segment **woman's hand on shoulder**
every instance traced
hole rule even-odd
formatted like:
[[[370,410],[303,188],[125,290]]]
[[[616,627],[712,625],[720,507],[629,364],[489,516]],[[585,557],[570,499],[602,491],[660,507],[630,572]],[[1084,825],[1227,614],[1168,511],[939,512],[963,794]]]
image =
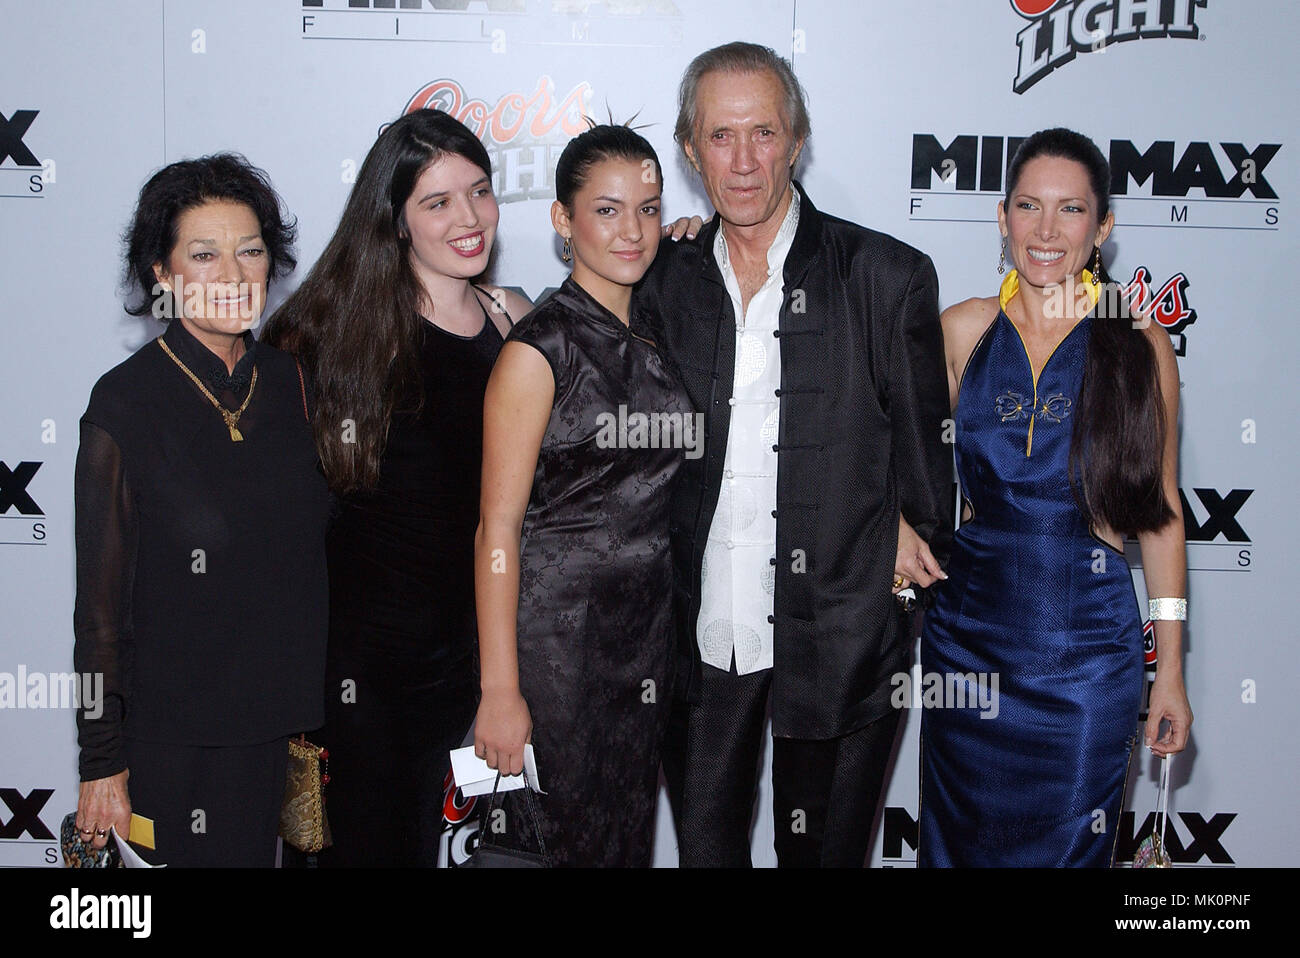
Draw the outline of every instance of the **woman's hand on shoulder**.
[[[940,317],[944,340],[945,362],[948,373],[950,409],[956,409],[961,378],[971,354],[984,333],[997,317],[999,306],[998,297],[970,298],[944,309]]]
[[[129,839],[131,807],[127,787],[128,769],[114,775],[80,783],[77,812],[74,822],[80,839],[99,850],[106,846],[109,827],[115,827],[118,835],[124,839]]]
[[[677,241],[683,238],[694,239],[709,220],[701,217],[697,214],[690,217],[682,217],[670,223],[664,224],[662,228],[663,237]]]
[[[531,717],[526,701],[518,691],[513,690],[484,690],[476,717],[474,746],[476,755],[485,760],[490,768],[498,769],[502,775],[518,774],[522,771],[524,747],[531,739],[532,726]]]

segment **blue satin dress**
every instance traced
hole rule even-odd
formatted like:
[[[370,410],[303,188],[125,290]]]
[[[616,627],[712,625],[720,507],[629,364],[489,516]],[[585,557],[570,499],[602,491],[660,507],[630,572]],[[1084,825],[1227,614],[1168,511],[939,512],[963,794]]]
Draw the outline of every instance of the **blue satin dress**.
[[[1003,284],[1000,313],[976,345],[963,376],[955,415],[957,476],[973,515],[960,525],[945,581],[925,618],[921,645],[922,691],[941,681],[948,695],[923,696],[918,866],[1107,866],[1112,865],[1129,760],[1136,736],[1143,681],[1142,624],[1131,574],[1123,554],[1093,534],[1071,493],[1067,469],[1071,434],[1093,317],[1090,313],[1064,337],[1035,379],[1022,338],[1004,310],[1019,286],[1014,271]]]

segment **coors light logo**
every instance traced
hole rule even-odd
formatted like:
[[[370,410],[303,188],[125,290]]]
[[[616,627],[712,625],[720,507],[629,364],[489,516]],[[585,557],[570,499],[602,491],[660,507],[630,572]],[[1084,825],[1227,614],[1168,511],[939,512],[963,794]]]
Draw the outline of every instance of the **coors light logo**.
[[[1158,287],[1153,286],[1151,273],[1145,266],[1138,266],[1131,280],[1121,293],[1132,316],[1142,316],[1147,314],[1170,334],[1177,355],[1182,356],[1186,353],[1185,328],[1196,321],[1197,312],[1189,303],[1187,292],[1191,284],[1184,272],[1178,272]]]
[[[1016,34],[1020,65],[1012,87],[1015,93],[1021,94],[1059,67],[1073,60],[1077,54],[1103,50],[1109,45],[1138,39],[1165,38],[1197,39],[1201,34],[1195,19],[1200,9],[1206,8],[1207,0],[1010,0],[1014,11],[1031,22]]]
[[[552,78],[543,75],[531,93],[507,93],[490,106],[486,100],[470,98],[457,80],[439,79],[426,84],[412,96],[402,114],[424,108],[436,109],[450,114],[470,128],[484,143],[491,158],[494,174],[493,188],[499,204],[554,197],[553,173],[560,153],[570,139],[588,128],[584,120],[593,91],[587,81],[580,82],[561,98],[556,99]]]

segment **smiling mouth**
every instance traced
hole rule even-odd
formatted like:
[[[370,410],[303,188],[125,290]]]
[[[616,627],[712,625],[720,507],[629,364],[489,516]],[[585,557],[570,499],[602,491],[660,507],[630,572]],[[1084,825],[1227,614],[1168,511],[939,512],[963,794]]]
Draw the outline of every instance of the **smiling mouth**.
[[[1064,251],[1043,251],[1032,249],[1027,250],[1029,258],[1035,262],[1041,264],[1051,264],[1057,262],[1065,256]]]
[[[485,246],[483,234],[479,232],[456,240],[448,241],[448,245],[461,255],[470,256],[476,255],[483,250]]]

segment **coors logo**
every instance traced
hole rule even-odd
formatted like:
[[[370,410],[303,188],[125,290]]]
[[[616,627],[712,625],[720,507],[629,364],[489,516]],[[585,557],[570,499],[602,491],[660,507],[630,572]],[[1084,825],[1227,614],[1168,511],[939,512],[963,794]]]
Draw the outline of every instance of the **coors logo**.
[[[454,116],[478,135],[490,154],[494,173],[493,187],[499,204],[554,197],[553,172],[560,153],[570,139],[587,129],[584,119],[593,92],[587,81],[579,82],[564,97],[556,98],[552,78],[543,75],[531,93],[514,92],[503,95],[493,103],[469,97],[460,83],[452,79],[438,79],[423,86],[408,101],[403,114],[424,108],[436,109]]]
[[[1189,304],[1187,293],[1191,283],[1182,271],[1175,274],[1158,287],[1153,286],[1151,273],[1144,265],[1135,269],[1132,279],[1122,292],[1128,311],[1134,316],[1148,316],[1169,332],[1177,355],[1186,355],[1186,338],[1183,332],[1185,328],[1195,322],[1197,317],[1196,310]]]
[[[1207,5],[1207,0],[1010,0],[1015,13],[1030,21],[1016,36],[1019,53],[1019,68],[1013,84],[1013,91],[1020,95],[1056,69],[1072,61],[1078,54],[1102,50],[1109,45],[1138,39],[1165,38],[1197,39],[1200,35],[1196,14]]]
[[[1154,625],[1150,620],[1143,622],[1143,651],[1144,675],[1142,700],[1139,712],[1139,723],[1145,723],[1149,715],[1150,696],[1155,677],[1157,665],[1157,650]]]

